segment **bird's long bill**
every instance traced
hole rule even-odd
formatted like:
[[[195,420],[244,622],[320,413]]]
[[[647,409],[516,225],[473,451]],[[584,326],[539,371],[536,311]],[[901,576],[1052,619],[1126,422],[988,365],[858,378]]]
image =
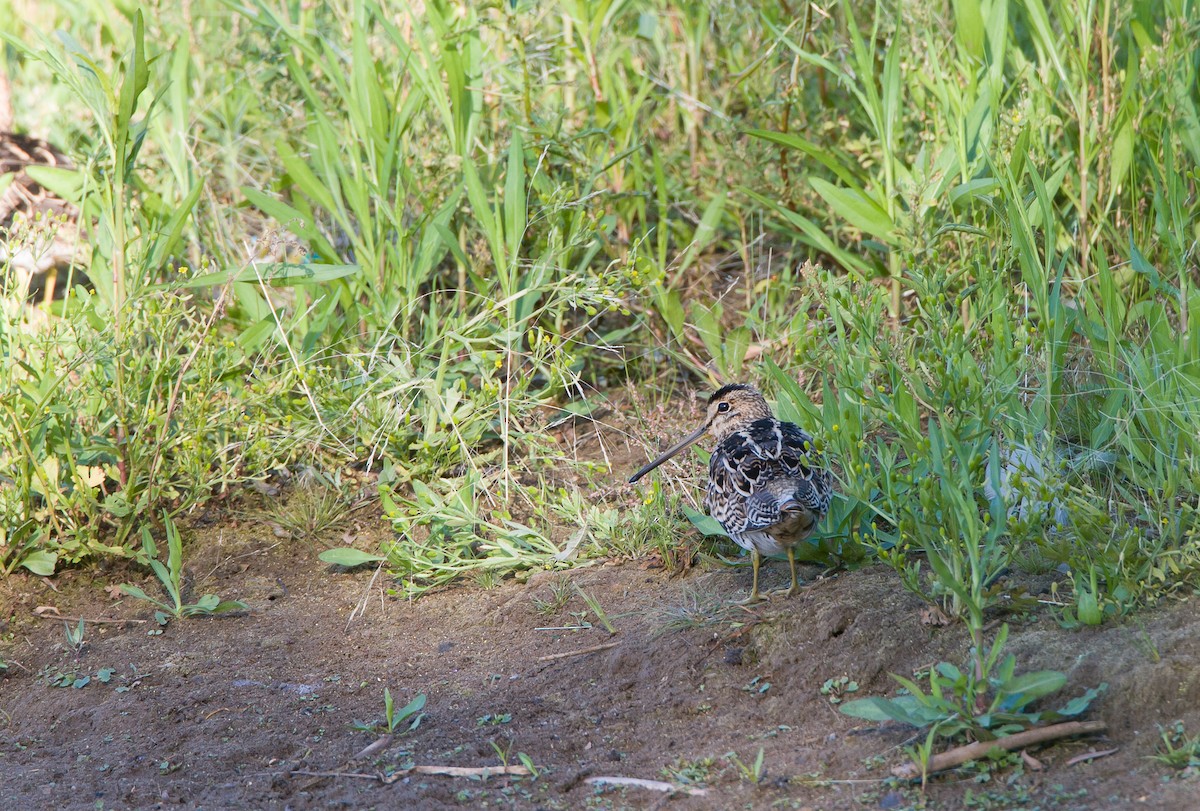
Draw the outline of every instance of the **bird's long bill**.
[[[701,425],[700,427],[635,473],[628,481],[634,483],[651,471],[676,455],[700,439],[705,433],[708,425]]]

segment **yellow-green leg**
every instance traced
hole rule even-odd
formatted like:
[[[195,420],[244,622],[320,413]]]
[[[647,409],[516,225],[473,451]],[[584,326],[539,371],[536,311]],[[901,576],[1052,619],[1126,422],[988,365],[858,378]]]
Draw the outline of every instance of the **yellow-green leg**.
[[[798,580],[796,568],[795,555],[794,547],[789,546],[786,550],[791,576],[791,580],[790,587],[773,592],[786,598],[793,596],[798,590]]]
[[[798,588],[794,547],[788,546],[787,553],[791,576],[791,584],[784,594],[785,597],[792,597]]]
[[[751,594],[744,600],[738,602],[742,604],[749,604],[765,600],[768,598],[759,593],[758,584],[759,571],[761,560],[761,556],[757,550],[751,548],[752,566],[753,576]]]

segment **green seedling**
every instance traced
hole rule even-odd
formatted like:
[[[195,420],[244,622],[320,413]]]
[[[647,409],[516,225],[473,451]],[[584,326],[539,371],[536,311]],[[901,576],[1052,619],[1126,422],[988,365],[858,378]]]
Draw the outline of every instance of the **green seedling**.
[[[85,622],[81,617],[75,627],[68,623],[64,623],[64,631],[68,647],[71,649],[77,660],[85,644]]]
[[[243,602],[234,600],[222,601],[215,594],[206,594],[195,603],[184,604],[182,589],[183,566],[182,561],[182,542],[176,526],[165,511],[163,516],[167,539],[168,556],[165,564],[158,559],[159,551],[147,527],[142,528],[142,553],[167,595],[169,602],[152,598],[136,585],[124,584],[120,586],[123,593],[157,606],[161,610],[155,614],[161,625],[169,616],[177,619],[185,617],[208,616],[234,611],[244,611],[249,607]]]
[[[383,696],[384,700],[384,717],[382,722],[366,723],[357,720],[352,723],[352,728],[361,731],[387,735],[404,734],[416,730],[425,716],[422,711],[426,705],[427,698],[425,694],[419,694],[405,706],[397,710],[389,688],[385,687]],[[411,720],[406,729],[401,729],[403,722]]]
[[[765,775],[764,749],[759,747],[757,754],[752,763],[747,765],[735,752],[730,752],[725,755],[726,760],[736,768],[741,778],[755,785],[759,784]]]
[[[842,702],[845,694],[857,692],[859,688],[858,683],[849,679],[849,677],[844,675],[839,677],[826,680],[820,689],[820,693],[827,696],[830,703],[836,705]]]
[[[570,601],[572,594],[572,582],[565,576],[560,576],[549,584],[550,598],[542,598],[536,595],[531,598],[534,608],[540,615],[549,616],[558,613]]]
[[[422,711],[426,704],[426,694],[419,694],[412,701],[397,712],[394,707],[394,703],[389,689],[385,687],[384,697],[385,703],[385,717],[386,727],[389,734],[394,734],[398,726],[409,718],[413,719],[405,732],[410,732],[416,729],[423,718]]]
[[[575,584],[574,587],[576,591],[586,604],[599,623],[607,630],[609,634],[615,634],[617,631],[609,619],[606,613],[596,598]]]
[[[489,713],[477,718],[476,726],[496,726],[509,723],[512,719],[511,713]]]
[[[1182,721],[1177,721],[1166,727],[1159,726],[1160,738],[1156,753],[1150,757],[1158,763],[1177,769],[1200,768],[1200,735],[1187,735]]]

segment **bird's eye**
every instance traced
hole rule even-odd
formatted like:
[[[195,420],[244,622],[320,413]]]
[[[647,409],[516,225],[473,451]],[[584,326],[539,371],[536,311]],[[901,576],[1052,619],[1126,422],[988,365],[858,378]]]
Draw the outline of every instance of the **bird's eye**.
[[[730,404],[726,402],[721,402],[718,406],[718,413],[727,413],[730,409]]]

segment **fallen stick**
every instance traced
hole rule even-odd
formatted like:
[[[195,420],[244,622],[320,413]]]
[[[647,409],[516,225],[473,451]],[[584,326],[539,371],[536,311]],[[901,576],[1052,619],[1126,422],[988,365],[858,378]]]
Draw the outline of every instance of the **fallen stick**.
[[[378,738],[373,742],[349,758],[351,763],[360,760],[372,757],[389,747],[394,742],[394,736],[391,734],[385,734]]]
[[[1084,722],[1067,722],[1029,730],[990,741],[976,742],[941,753],[930,758],[925,771],[926,775],[937,773],[986,756],[989,751],[997,748],[1009,751],[1062,738],[1102,732],[1107,729],[1106,723],[1099,721]],[[903,779],[916,779],[922,776],[920,764],[909,762],[893,768],[891,772],[895,777]]]
[[[380,774],[327,771],[322,772],[302,770],[295,770],[290,773],[294,777],[304,776],[317,778],[301,786],[301,790],[305,790],[310,787],[319,783],[321,779],[335,777],[357,778],[362,779],[381,780]]]
[[[705,796],[707,793],[706,789],[693,787],[683,786],[661,781],[630,777],[610,776],[588,777],[585,782],[591,784],[642,788],[667,793],[680,793],[695,796]]]
[[[577,650],[546,655],[539,657],[537,661],[541,662],[550,661],[584,655],[609,649],[615,647],[620,643],[614,642],[609,642]]]
[[[517,765],[482,767],[458,767],[450,766],[418,765],[408,769],[402,769],[388,774],[339,771],[317,771],[295,770],[290,773],[294,777],[304,776],[316,779],[305,784],[302,788],[310,787],[325,778],[344,778],[371,779],[388,785],[410,774],[418,774],[460,777],[477,777],[486,778],[499,775],[524,776],[532,774],[527,767]]]
[[[1066,766],[1070,766],[1115,754],[1119,751],[1118,747],[1105,750],[1097,751],[1094,749],[1071,758],[1066,762]]]
[[[33,615],[38,618],[43,619],[67,621],[83,621],[90,624],[109,624],[144,623],[148,620],[126,619],[92,619],[76,616],[70,616],[61,614],[55,606],[37,606],[33,611]]]
[[[418,765],[413,767],[411,771],[418,774],[464,777],[486,777],[496,775],[526,776],[532,772],[525,766],[513,765],[494,767],[474,767],[432,766]]]

